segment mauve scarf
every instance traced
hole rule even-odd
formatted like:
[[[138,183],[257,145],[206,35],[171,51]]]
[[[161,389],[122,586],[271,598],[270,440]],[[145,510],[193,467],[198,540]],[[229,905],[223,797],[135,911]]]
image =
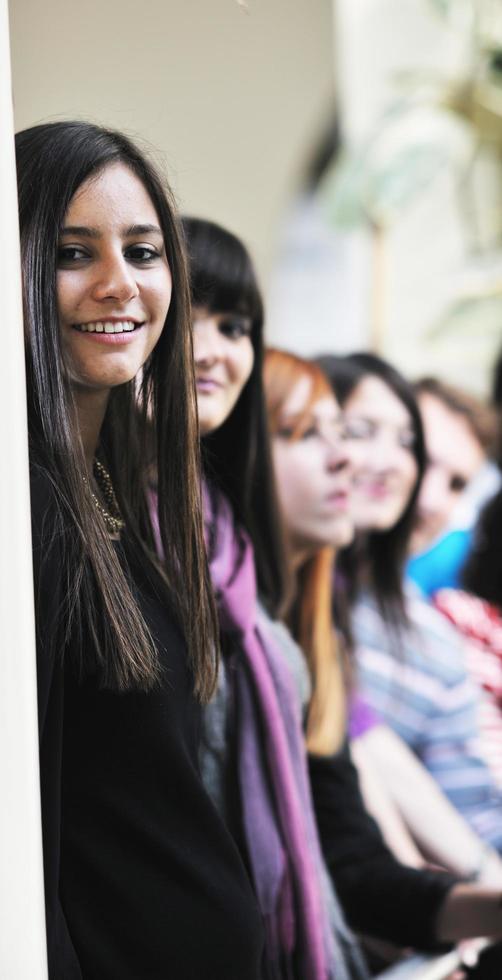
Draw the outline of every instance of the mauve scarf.
[[[265,923],[268,977],[275,978],[300,976],[306,980],[324,980],[330,976],[329,961],[332,940],[322,895],[321,876],[321,858],[311,801],[299,707],[289,670],[258,606],[253,550],[247,534],[234,521],[231,509],[225,498],[212,487],[204,487],[206,535],[211,576],[216,595],[221,631],[233,637],[242,652],[235,668],[236,698],[235,724],[238,743],[238,774],[244,833],[256,892]]]

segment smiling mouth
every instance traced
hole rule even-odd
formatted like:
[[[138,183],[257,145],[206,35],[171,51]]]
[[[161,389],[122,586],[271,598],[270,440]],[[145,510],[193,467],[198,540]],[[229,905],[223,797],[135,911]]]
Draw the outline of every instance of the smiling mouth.
[[[104,333],[108,334],[127,333],[131,333],[145,325],[128,319],[120,322],[105,321],[101,321],[78,324],[73,324],[71,329],[84,333]]]

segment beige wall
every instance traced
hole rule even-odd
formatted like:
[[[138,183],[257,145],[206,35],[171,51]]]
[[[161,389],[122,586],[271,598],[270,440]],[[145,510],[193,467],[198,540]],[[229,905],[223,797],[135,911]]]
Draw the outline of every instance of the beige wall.
[[[248,0],[247,10],[235,0],[122,0],[10,0],[13,77],[16,126],[20,129],[37,122],[67,117],[89,118],[142,136],[161,150],[182,208],[221,221],[243,236],[253,250],[262,276],[266,279],[271,262],[278,221],[291,192],[310,138],[314,136],[332,92],[331,0]]]

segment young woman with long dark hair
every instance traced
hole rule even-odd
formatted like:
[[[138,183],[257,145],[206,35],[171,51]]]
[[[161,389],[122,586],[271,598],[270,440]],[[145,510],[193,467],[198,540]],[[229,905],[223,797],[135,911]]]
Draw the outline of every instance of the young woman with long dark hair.
[[[34,127],[16,136],[26,338],[37,643],[42,806],[49,975],[52,980],[165,978],[258,978],[262,938],[255,902],[240,855],[201,784],[197,761],[201,706],[213,692],[217,661],[217,634],[204,550],[187,274],[175,213],[167,188],[143,154],[124,135],[82,122],[64,122]],[[163,562],[157,559],[147,497],[148,479],[145,436],[152,407]]]
[[[308,781],[299,703],[282,649],[293,641],[276,620],[287,600],[288,578],[280,517],[276,500],[263,388],[263,308],[252,263],[241,241],[218,225],[198,219],[184,219],[192,291],[195,371],[205,477],[206,527],[211,575],[217,598],[223,655],[217,694],[206,710],[201,767],[209,790],[232,830],[250,870],[265,926],[266,942],[263,975],[269,980],[293,976],[308,980],[362,978],[366,973],[361,955],[340,910],[320,854]]]
[[[490,929],[498,913],[494,894],[476,904],[468,925],[461,911],[465,892],[453,889],[453,877],[403,868],[389,854],[376,827],[365,812],[346,746],[337,753],[343,727],[337,719],[324,718],[323,692],[319,687],[310,712],[306,661],[283,624],[270,618],[291,609],[290,564],[283,549],[267,434],[263,384],[259,368],[263,359],[262,309],[252,265],[243,244],[219,226],[199,219],[184,219],[192,288],[195,370],[206,479],[206,528],[211,572],[217,598],[224,654],[217,695],[207,707],[201,764],[207,786],[228,823],[249,866],[265,924],[267,936],[264,977],[362,977],[365,971],[356,943],[344,921],[334,892],[327,887],[327,867],[344,897],[356,926],[403,944],[426,946],[478,930],[480,920]],[[314,692],[320,658],[334,653],[333,636],[318,644],[308,631],[331,623],[329,567],[327,601],[318,603],[314,585],[298,622],[309,656]],[[321,755],[310,755],[310,776],[315,789],[316,817],[323,838],[325,863],[320,862],[300,730],[303,707],[309,745]],[[270,548],[275,567],[286,569],[281,580],[287,586],[271,595],[265,584],[275,577],[267,573],[268,543],[264,530],[255,547],[254,527],[271,528]],[[243,397],[249,410],[241,419],[240,443],[231,419]],[[329,695],[340,692],[338,664],[328,665]],[[322,378],[319,391],[333,401],[328,383]],[[258,550],[255,574],[251,544]],[[239,465],[232,471],[238,448]],[[310,918],[317,907],[317,923]],[[257,446],[255,433],[263,434]]]
[[[412,748],[451,801],[478,836],[500,852],[502,848],[502,797],[482,756],[478,716],[480,697],[466,673],[463,648],[458,635],[412,588],[404,585],[404,567],[425,460],[422,426],[413,388],[396,370],[376,356],[364,353],[338,358],[321,358],[344,412],[346,423],[346,445],[354,471],[353,510],[356,529],[355,543],[343,554],[341,566],[352,602],[352,618],[358,674],[365,693],[374,711]]]

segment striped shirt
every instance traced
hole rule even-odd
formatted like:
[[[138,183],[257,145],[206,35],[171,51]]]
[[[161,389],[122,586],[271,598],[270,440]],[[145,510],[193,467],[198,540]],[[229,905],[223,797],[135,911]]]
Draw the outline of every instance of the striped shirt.
[[[498,785],[502,789],[502,616],[498,609],[481,599],[462,591],[447,589],[436,593],[433,604],[451,621],[464,636],[466,643],[466,665],[470,674],[474,679],[481,691],[480,726],[483,739],[484,753]]]
[[[353,622],[356,660],[361,691],[373,709],[413,750],[453,804],[481,837],[502,852],[502,791],[497,786],[485,760],[479,725],[480,693],[466,671],[464,646],[458,632],[410,586],[407,591],[407,608],[409,623],[394,637],[383,621],[374,601],[365,593],[354,607]]]

